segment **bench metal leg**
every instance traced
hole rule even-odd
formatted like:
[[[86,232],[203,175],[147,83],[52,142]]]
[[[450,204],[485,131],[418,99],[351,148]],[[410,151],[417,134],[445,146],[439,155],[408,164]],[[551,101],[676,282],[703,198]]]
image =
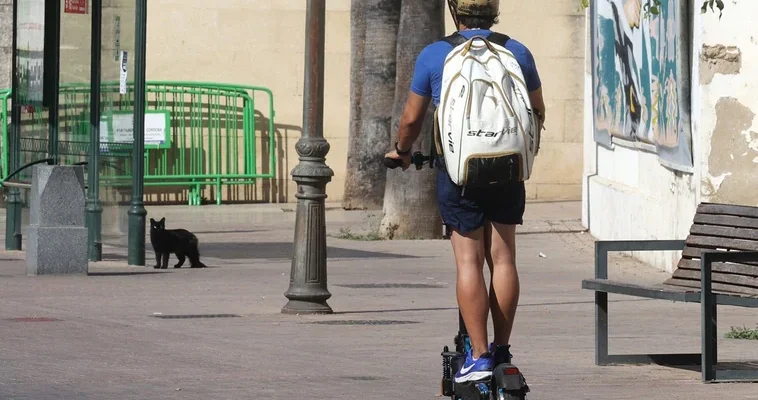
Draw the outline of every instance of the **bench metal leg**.
[[[596,365],[606,365],[608,361],[608,293],[595,291],[595,333],[596,341],[595,345],[596,355]],[[601,279],[607,279],[608,248],[598,242],[595,249],[595,277]]]
[[[643,354],[613,355],[609,354],[608,319],[608,293],[595,291],[595,336],[596,365],[627,364],[653,364],[681,366],[686,365],[698,365],[701,361],[701,353],[669,354]],[[684,246],[684,241],[612,241],[608,242],[598,241],[595,247],[595,279],[608,279],[608,252],[613,251],[643,251],[666,250],[681,250]]]
[[[608,293],[602,292],[595,292],[595,333],[596,341],[595,345],[596,355],[596,365],[607,365],[608,361]]]
[[[715,366],[717,362],[716,309],[715,299],[712,293],[712,280],[711,271],[712,263],[710,254],[703,254],[701,260],[701,302],[702,324],[702,376],[703,382],[713,381],[715,377]]]
[[[717,329],[717,302],[716,297],[712,292],[712,262],[727,262],[745,260],[755,261],[756,253],[722,252],[703,252],[701,256],[701,302],[702,324],[702,379],[704,383],[741,381],[745,382],[758,382],[758,369],[739,370],[717,369],[718,359],[717,342],[718,338]]]

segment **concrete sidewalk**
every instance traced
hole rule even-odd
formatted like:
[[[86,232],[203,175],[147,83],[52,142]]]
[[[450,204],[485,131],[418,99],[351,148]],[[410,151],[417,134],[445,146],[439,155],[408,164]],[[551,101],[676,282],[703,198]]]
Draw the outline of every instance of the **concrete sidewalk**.
[[[93,264],[89,277],[25,277],[22,253],[0,253],[0,399],[388,399],[438,399],[442,348],[452,343],[457,327],[454,268],[450,246],[446,241],[356,241],[328,238],[330,304],[337,313],[327,316],[288,316],[280,314],[288,284],[294,213],[266,207],[234,207],[157,207],[149,209],[150,217],[166,216],[170,227],[190,227],[198,232],[205,263],[213,268],[158,271],[124,266],[126,251],[117,241],[105,248],[109,262]],[[654,366],[594,367],[593,294],[580,289],[580,281],[592,275],[593,240],[587,233],[538,233],[518,236],[518,259],[523,291],[513,338],[514,361],[524,372],[532,391],[528,399],[661,399],[720,398],[758,399],[758,386],[751,384],[703,385],[698,371]],[[700,337],[699,305],[611,296],[611,351],[617,353],[646,352],[699,352]],[[758,343],[722,339],[729,326],[755,325],[754,312],[723,306],[719,311],[721,359],[729,360],[758,360]],[[577,219],[575,203],[553,203],[532,207],[528,220],[549,227],[560,221],[572,225]],[[611,259],[611,276],[643,282],[659,282],[665,276],[622,256]],[[370,213],[332,211],[326,216],[330,233],[347,228],[358,231]],[[159,316],[235,314],[233,318],[159,318]]]

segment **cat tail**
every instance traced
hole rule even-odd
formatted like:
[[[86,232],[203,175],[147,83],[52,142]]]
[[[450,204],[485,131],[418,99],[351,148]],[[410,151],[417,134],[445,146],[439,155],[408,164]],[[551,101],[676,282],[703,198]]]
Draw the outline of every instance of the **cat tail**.
[[[192,250],[186,255],[190,260],[192,268],[208,268],[205,264],[200,261],[199,244],[199,240],[195,236],[190,242],[192,246]]]

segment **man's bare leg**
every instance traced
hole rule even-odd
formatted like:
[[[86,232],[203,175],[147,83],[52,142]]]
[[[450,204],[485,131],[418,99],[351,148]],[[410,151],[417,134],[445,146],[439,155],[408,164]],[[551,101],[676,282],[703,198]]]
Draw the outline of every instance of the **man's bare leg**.
[[[484,227],[473,232],[462,234],[457,231],[453,231],[451,239],[457,266],[457,297],[460,311],[470,338],[472,347],[472,356],[477,359],[484,353],[488,351],[487,334],[487,325],[489,310],[489,297],[483,274],[483,267],[485,255],[484,242]]]
[[[516,254],[515,243],[516,226],[491,223],[487,223],[485,227],[486,246],[485,251],[486,259],[491,271],[490,300],[490,306],[493,319],[494,335],[494,344],[504,346],[509,344],[520,293],[520,287],[515,258]]]

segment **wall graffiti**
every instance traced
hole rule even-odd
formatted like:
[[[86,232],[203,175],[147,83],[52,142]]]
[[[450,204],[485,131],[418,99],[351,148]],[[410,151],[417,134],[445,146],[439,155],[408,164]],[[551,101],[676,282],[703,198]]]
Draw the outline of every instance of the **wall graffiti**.
[[[593,99],[595,130],[595,141],[609,147],[614,143],[648,149],[657,153],[662,164],[674,169],[690,171],[693,165],[692,155],[689,95],[689,57],[687,20],[687,2],[672,0],[661,0],[660,15],[645,15],[644,8],[648,0],[594,0],[592,11],[592,53]]]

